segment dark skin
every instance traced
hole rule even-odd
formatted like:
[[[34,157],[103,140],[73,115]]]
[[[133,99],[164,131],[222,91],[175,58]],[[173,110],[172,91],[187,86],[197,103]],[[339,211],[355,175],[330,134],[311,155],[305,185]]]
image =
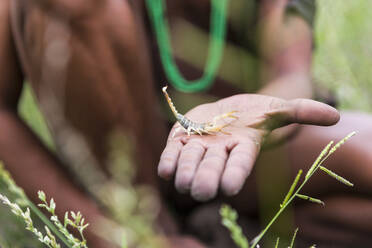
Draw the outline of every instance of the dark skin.
[[[227,110],[239,110],[239,119],[226,130],[232,134],[189,138],[182,134],[168,140],[158,168],[156,167],[166,139],[166,126],[154,104],[158,102],[152,76],[152,65],[143,22],[140,17],[141,1],[130,5],[127,1],[97,0],[43,0],[15,1],[17,6],[10,7],[10,0],[0,1],[0,124],[3,131],[0,135],[0,156],[19,185],[32,197],[41,189],[57,201],[60,213],[69,210],[81,210],[91,224],[103,214],[96,204],[75,185],[61,167],[62,162],[47,150],[17,115],[16,109],[24,78],[28,79],[37,97],[57,143],[63,135],[43,99],[49,75],[44,73],[47,45],[44,41],[49,25],[56,25],[68,32],[69,58],[65,71],[63,107],[64,119],[83,136],[105,172],[108,153],[107,138],[115,130],[130,130],[134,135],[137,147],[138,180],[159,189],[156,171],[163,177],[169,178],[175,175],[176,188],[183,192],[189,191],[196,200],[207,200],[214,197],[220,188],[228,195],[238,195],[231,200],[240,211],[256,203],[243,200],[252,194],[251,180],[246,180],[263,145],[275,144],[292,134],[300,126],[291,124],[333,125],[338,121],[339,115],[336,110],[324,104],[300,98],[311,98],[310,68],[311,58],[311,32],[306,22],[297,16],[286,16],[284,12],[285,0],[275,1],[261,1],[260,12],[260,34],[261,78],[264,85],[257,95],[249,94],[237,95],[193,109],[186,115],[196,121],[209,121],[211,117]],[[348,123],[342,122],[335,127],[333,133],[311,126],[302,127],[299,135],[284,146],[277,147],[282,153],[291,154],[289,165],[308,165],[323,144],[331,139],[339,139],[349,131]],[[337,168],[358,181],[361,175],[348,169],[351,152],[363,153],[359,142],[355,141],[348,144],[349,150],[339,154],[327,165],[331,168]],[[204,247],[193,239],[178,235],[172,239],[175,247]],[[12,33],[10,19],[20,20],[14,11],[9,14],[9,9],[16,10],[23,9],[25,25],[23,32],[16,24]],[[88,230],[87,237],[91,242],[90,247],[110,247]],[[171,16],[181,15],[182,3],[178,3],[172,10]],[[366,116],[358,116],[360,128],[372,121]],[[47,84],[52,93],[57,94],[60,90],[60,84]],[[193,1],[194,9],[202,8],[209,1]],[[360,159],[357,163],[369,170],[368,161]],[[315,183],[314,192],[323,191],[325,186]],[[369,178],[365,173],[364,190],[369,188]],[[345,114],[343,119],[351,121],[356,116]],[[355,209],[364,207],[365,202],[354,205]],[[204,180],[205,174],[212,175],[212,180]],[[301,213],[308,208],[298,210],[300,223],[302,217]],[[337,204],[331,205],[329,211],[337,208]],[[305,147],[309,147],[307,152],[300,152]],[[285,166],[289,161],[278,161]],[[320,213],[320,218],[331,218]],[[261,157],[272,156],[263,152]],[[26,169],[36,173],[24,173]],[[343,223],[352,223],[346,218]],[[335,191],[340,190],[339,186],[335,186]],[[345,202],[346,197],[338,199]]]

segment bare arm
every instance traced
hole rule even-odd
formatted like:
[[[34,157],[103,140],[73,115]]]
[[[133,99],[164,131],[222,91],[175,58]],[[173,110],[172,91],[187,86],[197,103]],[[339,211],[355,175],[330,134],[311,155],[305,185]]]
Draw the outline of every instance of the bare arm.
[[[23,81],[22,71],[18,62],[10,30],[8,9],[10,0],[0,1],[0,117],[0,158],[17,182],[25,191],[30,198],[36,200],[37,190],[43,190],[57,201],[58,205],[58,213],[60,214],[68,210],[79,210],[86,216],[91,223],[95,221],[96,217],[100,215],[99,211],[95,204],[80,191],[69,179],[61,168],[58,160],[43,146],[39,140],[22,121],[17,114],[17,104],[22,87]],[[95,237],[88,234],[88,239],[91,238],[98,245],[94,247],[106,247],[99,244]]]
[[[278,0],[274,1],[268,0],[264,0],[260,6],[259,21],[259,49],[261,61],[261,69],[260,74],[262,83],[265,85],[259,92],[261,94],[274,96],[286,99],[300,98],[312,98],[312,87],[310,77],[311,58],[312,48],[312,33],[309,25],[301,16],[290,14],[286,14],[286,7],[288,0]]]
[[[268,0],[263,0],[260,5],[259,22],[259,38],[260,66],[260,76],[263,87],[258,93],[260,94],[278,97],[283,99],[308,98],[312,98],[311,65],[312,43],[312,36],[311,27],[301,16],[292,14],[286,13],[286,7],[289,0],[278,0],[274,1]],[[271,146],[281,142],[296,132],[300,125],[293,124],[273,131],[265,140],[264,146]]]

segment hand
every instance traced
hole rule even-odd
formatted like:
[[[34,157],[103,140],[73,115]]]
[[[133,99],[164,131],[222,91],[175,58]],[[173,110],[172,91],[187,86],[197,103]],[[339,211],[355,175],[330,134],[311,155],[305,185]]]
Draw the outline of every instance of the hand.
[[[242,94],[223,99],[213,103],[198,106],[185,114],[189,119],[196,122],[209,122],[216,116],[232,111],[239,111],[235,114],[239,119],[225,119],[221,122],[231,123],[223,130],[230,133],[230,135],[219,133],[215,135],[193,135],[189,136],[183,131],[178,133],[172,138],[175,127],[171,130],[167,144],[159,161],[158,172],[161,177],[168,179],[175,175],[175,185],[178,191],[185,193],[191,190],[191,196],[197,200],[205,201],[215,197],[220,186],[226,195],[234,195],[238,193],[251,171],[265,138],[272,130],[294,123],[331,126],[339,121],[339,113],[335,109],[325,104],[311,100],[303,99],[297,99],[288,101],[278,98],[268,96],[251,94]]]

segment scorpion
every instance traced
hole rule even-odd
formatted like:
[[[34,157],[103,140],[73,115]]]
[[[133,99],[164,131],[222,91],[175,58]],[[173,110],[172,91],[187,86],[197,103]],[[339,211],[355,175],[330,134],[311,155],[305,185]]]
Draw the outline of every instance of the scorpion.
[[[190,136],[192,134],[197,134],[201,135],[206,134],[215,134],[219,132],[230,135],[230,133],[221,130],[230,124],[217,125],[217,121],[223,119],[227,118],[231,118],[238,119],[238,117],[233,115],[235,113],[239,111],[233,111],[219,115],[214,117],[212,121],[204,123],[200,123],[194,122],[178,112],[175,107],[172,101],[167,92],[167,85],[161,89],[162,90],[171,110],[173,113],[177,121],[180,125],[175,130],[172,136],[172,139],[176,133],[182,129]]]

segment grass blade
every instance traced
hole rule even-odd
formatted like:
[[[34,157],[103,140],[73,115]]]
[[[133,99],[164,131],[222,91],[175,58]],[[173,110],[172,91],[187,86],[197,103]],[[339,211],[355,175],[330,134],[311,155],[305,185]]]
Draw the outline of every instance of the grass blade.
[[[302,199],[306,200],[319,204],[323,206],[325,206],[325,203],[319,199],[314,198],[304,195],[300,194],[296,194],[297,197]]]
[[[305,177],[307,180],[310,177],[317,167],[318,165],[326,155],[327,155],[330,148],[334,142],[335,141],[331,141],[331,142],[327,144],[327,145],[322,151],[312,165],[308,171]]]
[[[301,170],[299,170],[299,171],[288,192],[283,201],[280,205],[281,208],[285,205],[292,195],[297,185],[303,171]]]
[[[325,172],[332,177],[344,184],[348,186],[353,187],[354,185],[354,184],[342,177],[338,175],[332,171],[322,166],[318,167],[323,171]]]
[[[291,243],[289,248],[293,248],[294,247],[294,243],[297,233],[299,229],[300,228],[296,228],[296,229],[292,238]]]
[[[278,248],[279,246],[279,242],[280,238],[278,237],[276,241],[276,243],[275,248]]]

